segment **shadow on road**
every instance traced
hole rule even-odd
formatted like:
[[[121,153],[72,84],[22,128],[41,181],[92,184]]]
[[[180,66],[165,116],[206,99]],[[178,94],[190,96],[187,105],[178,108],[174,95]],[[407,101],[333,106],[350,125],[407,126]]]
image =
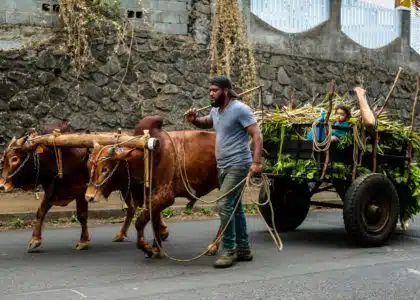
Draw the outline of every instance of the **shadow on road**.
[[[370,248],[368,247],[361,247],[353,242],[343,226],[343,228],[336,227],[330,228],[304,228],[298,229],[292,232],[283,233],[279,233],[284,245],[297,247],[305,245],[318,248],[341,249],[351,249]],[[384,246],[418,246],[420,236],[414,234],[409,231],[405,233],[398,231],[392,235]],[[265,244],[274,244],[273,239],[267,230],[260,230],[258,231],[254,231],[251,235],[252,240],[258,243]]]

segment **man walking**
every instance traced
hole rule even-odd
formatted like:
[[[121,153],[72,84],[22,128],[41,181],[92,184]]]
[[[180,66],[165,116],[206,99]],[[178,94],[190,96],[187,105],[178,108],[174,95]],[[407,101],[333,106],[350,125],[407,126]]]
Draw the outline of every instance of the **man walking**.
[[[212,100],[212,108],[209,115],[198,118],[196,110],[189,110],[185,113],[187,121],[202,129],[214,128],[216,132],[216,157],[220,183],[220,190],[222,194],[230,191],[246,177],[248,173],[257,174],[261,172],[262,137],[254,115],[250,107],[237,99],[238,95],[233,91],[230,79],[224,76],[216,76],[210,82],[210,96]],[[215,267],[223,268],[232,266],[235,261],[251,261],[253,257],[251,253],[244,210],[241,203],[222,237],[222,253],[215,263]],[[224,229],[233,212],[245,183],[221,199],[218,204],[218,212],[221,218],[221,224]],[[248,133],[251,137],[254,147],[253,156],[249,146]]]

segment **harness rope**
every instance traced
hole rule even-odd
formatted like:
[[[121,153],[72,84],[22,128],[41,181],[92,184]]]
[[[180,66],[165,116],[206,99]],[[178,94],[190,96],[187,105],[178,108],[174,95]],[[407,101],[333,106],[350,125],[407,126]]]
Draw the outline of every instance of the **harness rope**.
[[[241,203],[245,190],[253,185],[259,187],[264,186],[267,199],[264,203],[259,203],[251,199],[251,202],[259,206],[263,206],[269,203],[271,212],[271,216],[274,234],[259,210],[258,211],[263,220],[279,251],[281,251],[283,247],[281,239],[275,227],[274,212],[272,205],[267,174],[261,174],[262,181],[261,185],[256,185],[252,183],[251,175],[250,173],[234,187],[221,196],[211,201],[206,201],[195,196],[192,192],[192,188],[189,182],[186,171],[185,134],[185,130],[183,133],[183,165],[180,161],[180,156],[176,148],[174,141],[167,131],[162,130],[168,137],[173,147],[176,160],[177,170],[180,173],[182,181],[186,190],[190,195],[192,197],[197,200],[207,204],[213,204],[238,189],[240,185],[245,184],[241,191],[234,209],[222,231],[212,243],[212,244],[219,243],[233,218],[240,203]],[[150,166],[144,166],[149,168],[149,195],[148,199],[150,220],[153,225],[152,202],[152,194],[153,186],[152,188],[153,162],[153,151],[150,151]],[[179,262],[188,262],[199,259],[209,251],[208,249],[193,258],[187,259],[176,258],[169,255],[158,242],[156,243],[160,251],[167,257],[172,260]],[[154,239],[157,240],[155,231],[153,230]]]
[[[270,204],[270,207],[274,234],[272,233],[271,229],[265,221],[263,217],[263,219],[277,247],[281,251],[283,247],[281,239],[274,225],[274,212],[271,201],[269,188],[267,181],[267,177],[264,173],[262,175],[264,187],[266,189],[267,201],[262,204],[257,203],[253,201],[252,202],[258,205],[264,205],[268,203]],[[238,207],[242,200],[244,192],[247,187],[251,186],[251,176],[249,173],[248,176],[242,180],[233,188],[226,194],[228,194],[232,192],[238,188],[241,184],[246,183],[240,194],[239,198],[231,215],[227,223],[224,227],[221,232],[216,239],[212,244],[219,242],[234,216]],[[153,188],[152,184],[153,180],[153,151],[150,151],[150,165],[149,188],[148,199],[150,220],[153,225],[152,200],[152,192]],[[179,262],[188,262],[199,259],[207,253],[208,249],[193,258],[187,259],[176,258],[169,255],[163,248],[159,243],[156,243],[157,246],[162,253],[167,257],[172,260]],[[152,229],[155,241],[157,240],[155,230]],[[174,149],[176,154],[177,156],[176,149]],[[180,164],[177,165],[182,168]],[[261,212],[259,212],[261,216]],[[200,200],[199,198],[196,199]]]
[[[120,161],[117,161],[117,162],[113,169],[108,174],[101,183],[94,183],[92,179],[93,179],[94,171],[96,169],[98,162],[103,161],[105,161],[111,159],[111,156],[107,156],[94,161],[93,160],[93,165],[90,171],[89,184],[93,185],[96,189],[95,193],[95,197],[98,190],[98,188],[102,187],[105,183],[109,181],[118,168],[120,164]],[[120,199],[122,203],[122,208],[124,211],[124,205],[130,193],[131,183],[131,177],[130,173],[129,164],[127,160],[125,160],[126,165],[127,177],[127,189],[126,193],[124,197],[123,198],[121,190],[120,192]],[[101,149],[98,154],[98,157],[106,147],[116,147],[117,144],[113,145],[107,145],[101,148]],[[130,204],[132,208],[135,208],[133,197],[130,197]],[[123,143],[118,143],[121,144]]]
[[[39,179],[40,164],[39,159],[39,155],[33,151],[32,156],[34,160],[34,169],[36,173],[35,179],[34,190],[36,200],[39,200],[39,192],[38,194],[39,189],[37,188]],[[0,177],[5,180],[11,179],[12,178],[18,174],[26,164],[31,156],[30,153],[27,153],[25,158],[24,160],[15,171],[5,177],[3,177],[0,173]],[[6,152],[4,152],[3,157],[1,161],[2,163],[4,160],[4,156]],[[9,147],[5,150],[8,151],[13,149]]]

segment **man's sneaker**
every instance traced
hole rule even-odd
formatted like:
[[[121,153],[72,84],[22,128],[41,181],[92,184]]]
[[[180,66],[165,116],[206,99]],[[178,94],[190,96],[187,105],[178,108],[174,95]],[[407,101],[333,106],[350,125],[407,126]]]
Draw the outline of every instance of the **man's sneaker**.
[[[251,252],[250,248],[246,248],[248,249],[239,249],[236,251],[237,257],[237,261],[251,261],[253,260],[253,256]]]
[[[227,268],[232,266],[237,259],[237,258],[236,254],[234,250],[225,250],[216,261],[214,265],[215,268]]]

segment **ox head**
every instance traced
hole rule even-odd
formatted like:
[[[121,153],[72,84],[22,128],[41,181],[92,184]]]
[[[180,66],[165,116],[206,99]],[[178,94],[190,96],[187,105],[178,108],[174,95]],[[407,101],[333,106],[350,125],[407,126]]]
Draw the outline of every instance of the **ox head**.
[[[109,146],[103,146],[95,143],[87,164],[88,169],[90,173],[90,180],[85,195],[86,201],[98,201],[102,196],[107,198],[112,191],[122,188],[127,188],[128,184],[127,181],[131,179],[128,169],[131,160],[135,171],[134,177],[141,181],[143,178],[143,157],[144,153],[142,149],[132,149],[123,147]],[[137,136],[144,134],[144,130],[148,129],[151,136],[157,136],[162,128],[163,120],[160,116],[155,115],[153,116],[148,116],[138,121],[135,127],[134,135]]]
[[[85,195],[86,201],[91,202],[98,201],[101,197],[108,198],[112,191],[127,188],[130,179],[130,175],[128,162],[135,157],[142,156],[143,151],[138,149],[130,149],[122,147],[110,146],[102,146],[94,142],[94,146],[87,164],[89,172],[90,178]]]
[[[35,180],[37,174],[35,172],[39,166],[36,153],[29,148],[25,143],[29,136],[27,135],[18,139],[13,137],[3,154],[0,162],[2,171],[1,170],[0,188],[6,192],[10,192],[16,187],[24,187],[32,184],[32,185],[37,183]]]

